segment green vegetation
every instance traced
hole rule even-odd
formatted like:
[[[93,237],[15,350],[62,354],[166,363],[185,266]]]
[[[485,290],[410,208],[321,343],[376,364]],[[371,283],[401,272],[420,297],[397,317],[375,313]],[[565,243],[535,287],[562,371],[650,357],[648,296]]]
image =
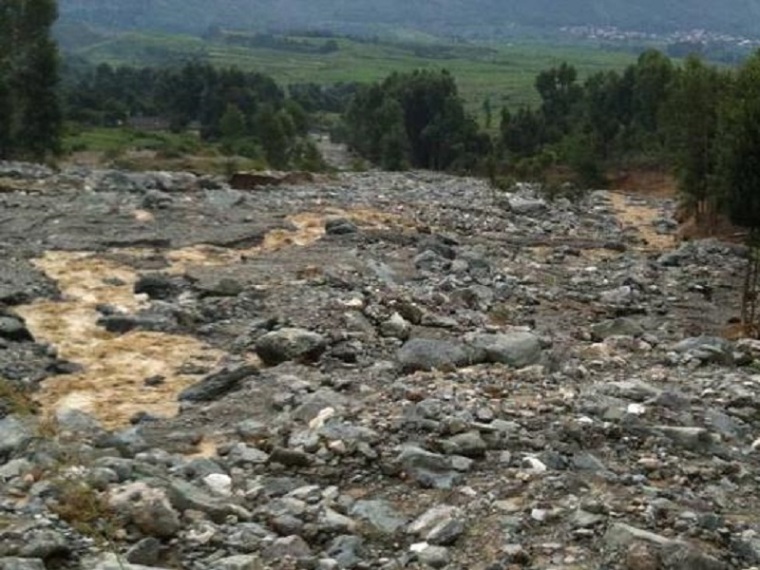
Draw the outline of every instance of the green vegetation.
[[[161,66],[180,65],[187,61],[207,62],[220,67],[234,66],[242,70],[266,74],[283,86],[301,83],[328,85],[339,83],[368,83],[381,80],[394,72],[409,73],[419,69],[436,70],[445,67],[456,79],[467,108],[470,112],[478,111],[487,97],[497,109],[504,104],[512,106],[538,103],[538,97],[533,87],[534,78],[540,71],[567,61],[576,67],[581,78],[601,70],[618,69],[635,60],[635,54],[604,51],[590,47],[568,46],[553,46],[532,42],[487,45],[438,41],[423,43],[398,42],[327,36],[283,36],[282,41],[308,43],[317,49],[331,39],[338,45],[338,50],[327,54],[282,50],[263,47],[234,45],[219,40],[188,36],[131,32],[106,39],[82,48],[71,50],[70,54],[96,64],[107,63],[112,66]]]
[[[115,127],[125,125],[136,128],[133,132],[107,133],[103,131],[90,132],[86,138],[69,137],[66,145],[72,150],[85,150],[94,143],[103,150],[116,156],[123,147],[127,136],[132,148],[161,151],[168,158],[199,150],[200,142],[214,145],[226,154],[265,160],[268,165],[275,168],[291,167],[317,169],[323,166],[314,146],[307,136],[310,125],[310,118],[296,100],[288,99],[272,79],[260,73],[246,73],[234,68],[217,69],[208,64],[189,63],[179,68],[113,68],[105,63],[95,68],[76,71],[68,79],[64,95],[68,120],[92,127]],[[182,133],[196,129],[200,137],[138,134],[141,125]]]
[[[55,0],[21,0],[0,3],[0,158],[25,158],[42,159],[49,153],[56,153],[59,149],[61,118],[56,89],[58,78],[58,50],[50,35],[50,30],[57,16]]]

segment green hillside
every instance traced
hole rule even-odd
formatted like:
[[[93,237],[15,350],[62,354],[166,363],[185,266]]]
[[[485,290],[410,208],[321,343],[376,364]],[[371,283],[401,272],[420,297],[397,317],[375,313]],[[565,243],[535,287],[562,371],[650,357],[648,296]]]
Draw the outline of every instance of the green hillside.
[[[283,85],[304,82],[326,84],[354,81],[364,82],[381,79],[395,71],[402,72],[421,68],[430,69],[446,68],[453,74],[470,109],[476,111],[487,97],[496,108],[505,104],[511,107],[535,102],[537,97],[533,87],[534,78],[540,71],[567,61],[576,66],[582,75],[603,69],[620,69],[635,59],[633,54],[577,47],[554,47],[529,43],[492,46],[440,43],[436,44],[372,42],[335,38],[338,50],[326,54],[236,45],[206,40],[192,36],[131,32],[102,40],[71,52],[95,63],[109,63],[115,65],[164,65],[183,62],[191,59],[266,73]],[[298,44],[324,45],[326,38],[289,37],[288,41]]]
[[[418,2],[387,0],[380,2],[364,0],[218,0],[212,3],[200,0],[61,0],[59,4],[63,20],[76,20],[110,28],[194,32],[201,32],[214,25],[233,25],[249,29],[287,28],[304,27],[365,32],[385,26],[410,28],[444,34],[508,36],[518,27],[553,28],[570,25],[616,26],[625,29],[652,31],[687,30],[697,28],[737,34],[760,35],[760,0],[671,0],[667,2],[647,0],[425,0]]]

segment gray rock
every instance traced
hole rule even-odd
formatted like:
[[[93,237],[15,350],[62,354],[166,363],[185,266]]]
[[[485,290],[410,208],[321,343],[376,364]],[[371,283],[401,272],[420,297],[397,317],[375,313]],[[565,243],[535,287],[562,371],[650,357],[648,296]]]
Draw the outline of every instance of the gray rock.
[[[416,545],[412,546],[414,552],[415,551],[420,562],[432,568],[442,568],[448,565],[451,559],[451,556],[448,548],[440,546],[436,546],[427,544],[429,545],[420,546],[420,548],[415,548]]]
[[[361,537],[353,535],[343,535],[335,538],[328,546],[326,550],[328,556],[336,561],[339,568],[346,569],[354,568],[363,558],[363,551],[364,543]]]
[[[209,494],[190,483],[174,479],[169,484],[167,488],[167,494],[172,506],[180,511],[190,510],[194,510],[202,512],[209,516],[213,521],[219,523],[223,522],[228,515],[237,513],[239,510],[236,505],[226,500],[220,499]]]
[[[265,570],[265,566],[258,556],[252,555],[237,555],[221,559],[214,562],[214,568],[220,570]]]
[[[355,503],[350,511],[350,515],[368,523],[377,530],[385,534],[393,534],[407,524],[407,519],[396,511],[387,501],[379,500],[362,500]]]
[[[137,527],[145,535],[160,538],[170,538],[178,532],[181,526],[178,513],[173,509],[164,490],[153,488],[142,482],[136,482],[111,491],[109,499],[109,506],[120,516]]]
[[[55,417],[57,425],[61,432],[76,436],[83,438],[95,439],[105,434],[105,431],[97,419],[86,413],[80,410],[69,408],[64,408],[55,410]]]
[[[714,435],[704,428],[685,426],[657,426],[654,429],[678,445],[682,447],[696,452],[709,450],[716,442]]]
[[[688,545],[682,544],[673,544],[664,548],[660,556],[662,567],[671,570],[729,570],[730,565],[715,558]]]
[[[620,306],[629,304],[634,300],[635,296],[634,290],[631,286],[625,285],[618,288],[606,291],[600,292],[600,301],[606,304]]]
[[[408,475],[422,486],[446,489],[451,488],[461,480],[461,475],[455,465],[453,457],[433,453],[415,446],[405,446],[396,460]]]
[[[45,560],[54,557],[66,557],[71,553],[72,545],[66,536],[56,531],[55,530],[36,530],[24,536],[24,542],[17,554],[23,558],[37,558]]]
[[[266,560],[271,561],[278,560],[282,560],[286,558],[296,559],[310,557],[312,552],[308,544],[299,536],[287,536],[289,537],[278,538],[262,552],[262,557]]]
[[[321,529],[334,534],[350,534],[356,530],[357,524],[354,520],[349,517],[337,512],[325,506],[321,511],[318,518],[318,523]]]
[[[331,218],[325,221],[325,231],[327,235],[343,235],[357,233],[359,228],[350,220],[345,218]]]
[[[174,200],[168,193],[153,189],[146,192],[141,201],[141,207],[149,210],[166,209],[170,207]]]
[[[32,439],[34,435],[32,428],[19,419],[13,416],[9,416],[0,420],[0,460],[4,460],[18,452],[28,444]]]
[[[152,566],[147,566],[129,563],[118,556],[114,554],[106,554],[99,558],[98,560],[90,562],[84,562],[81,566],[83,570],[165,570],[165,568]]]
[[[5,558],[0,558],[0,570],[46,570],[46,567],[43,561],[39,559],[23,558],[15,558],[7,557]]]
[[[685,339],[676,344],[673,348],[674,351],[685,355],[691,359],[696,359],[704,363],[713,363],[725,365],[730,365],[734,363],[733,348],[732,343],[725,339],[718,337],[702,336]]]
[[[472,432],[461,433],[441,442],[443,448],[448,455],[459,455],[472,458],[481,458],[485,456],[487,449],[486,443],[477,431],[470,431]]]
[[[621,317],[597,323],[591,326],[591,334],[593,339],[597,341],[601,341],[614,336],[622,336],[637,337],[644,334],[644,329],[638,322],[626,317]]]
[[[440,370],[450,370],[474,364],[473,353],[464,345],[444,340],[415,338],[410,340],[401,347],[397,354],[397,360],[403,372],[408,373],[417,371]]]
[[[190,401],[197,402],[212,401],[218,399],[222,396],[240,387],[242,381],[259,373],[255,366],[249,365],[240,365],[233,367],[225,367],[208,375],[199,382],[187,388],[180,393],[178,397],[179,401]]]
[[[548,210],[548,205],[543,199],[532,199],[521,196],[517,194],[514,194],[507,197],[506,202],[509,209],[512,213],[523,216],[532,216],[544,213]]]
[[[541,343],[538,337],[528,332],[514,332],[501,334],[483,334],[475,336],[472,340],[472,345],[484,352],[486,362],[505,364],[512,367],[521,368],[536,364],[541,361],[542,353]]]
[[[135,283],[133,289],[135,294],[144,294],[152,299],[167,300],[173,298],[179,290],[177,285],[171,276],[159,273],[142,274]]]
[[[628,547],[635,542],[643,542],[660,547],[669,546],[678,543],[672,539],[622,523],[613,523],[607,530],[604,537],[605,544],[610,548]]]
[[[421,537],[422,539],[431,544],[448,546],[454,543],[464,532],[465,528],[461,509],[446,504],[431,508],[409,525],[407,532]]]
[[[161,542],[156,538],[152,537],[148,537],[141,540],[129,548],[125,556],[128,563],[149,566],[153,566],[158,563],[161,552]]]
[[[407,340],[409,337],[413,326],[398,313],[394,313],[390,319],[380,324],[380,334],[385,337],[397,338],[403,341]]]
[[[20,317],[8,315],[0,315],[0,338],[16,342],[34,342],[34,338],[27,328],[24,322]]]
[[[257,354],[266,365],[276,365],[291,360],[316,361],[326,349],[326,339],[320,334],[300,328],[285,328],[265,334],[259,338],[255,347]]]

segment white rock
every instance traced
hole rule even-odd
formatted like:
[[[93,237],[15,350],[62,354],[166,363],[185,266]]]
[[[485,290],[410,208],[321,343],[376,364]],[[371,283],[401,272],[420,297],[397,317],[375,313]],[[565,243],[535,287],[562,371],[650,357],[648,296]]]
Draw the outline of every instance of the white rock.
[[[203,480],[207,487],[214,493],[224,496],[232,496],[232,480],[228,475],[215,473],[214,474],[210,474],[203,478]]]

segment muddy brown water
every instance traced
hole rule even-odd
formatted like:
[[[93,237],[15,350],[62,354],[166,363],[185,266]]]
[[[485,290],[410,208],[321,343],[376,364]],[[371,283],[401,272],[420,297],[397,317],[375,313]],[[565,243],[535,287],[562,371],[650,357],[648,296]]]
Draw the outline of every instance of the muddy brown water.
[[[147,306],[149,300],[132,292],[138,276],[135,269],[93,252],[48,251],[34,262],[38,269],[57,282],[64,298],[60,301],[40,300],[17,309],[35,337],[56,347],[60,358],[79,364],[83,372],[58,376],[43,383],[36,397],[44,412],[49,414],[62,409],[77,409],[93,415],[107,428],[124,427],[139,411],[163,417],[174,416],[178,411],[177,394],[200,379],[199,375],[183,373],[183,370],[211,369],[218,365],[224,354],[193,337],[155,332],[135,331],[120,335],[107,332],[96,323],[99,317],[98,305],[106,304],[126,313],[133,313]],[[381,228],[401,225],[403,221],[391,215],[370,209],[354,210],[326,209],[320,212],[304,212],[286,218],[294,229],[277,229],[268,233],[261,245],[243,250],[222,248],[202,244],[166,252],[169,263],[168,273],[181,274],[194,266],[221,266],[230,265],[262,252],[309,245],[323,237],[326,218],[333,216],[345,216],[362,227]],[[123,251],[131,256],[152,255],[152,250],[129,249]],[[164,377],[164,382],[156,386],[146,386],[145,379],[156,376]],[[147,222],[151,221],[143,213],[137,212]]]

